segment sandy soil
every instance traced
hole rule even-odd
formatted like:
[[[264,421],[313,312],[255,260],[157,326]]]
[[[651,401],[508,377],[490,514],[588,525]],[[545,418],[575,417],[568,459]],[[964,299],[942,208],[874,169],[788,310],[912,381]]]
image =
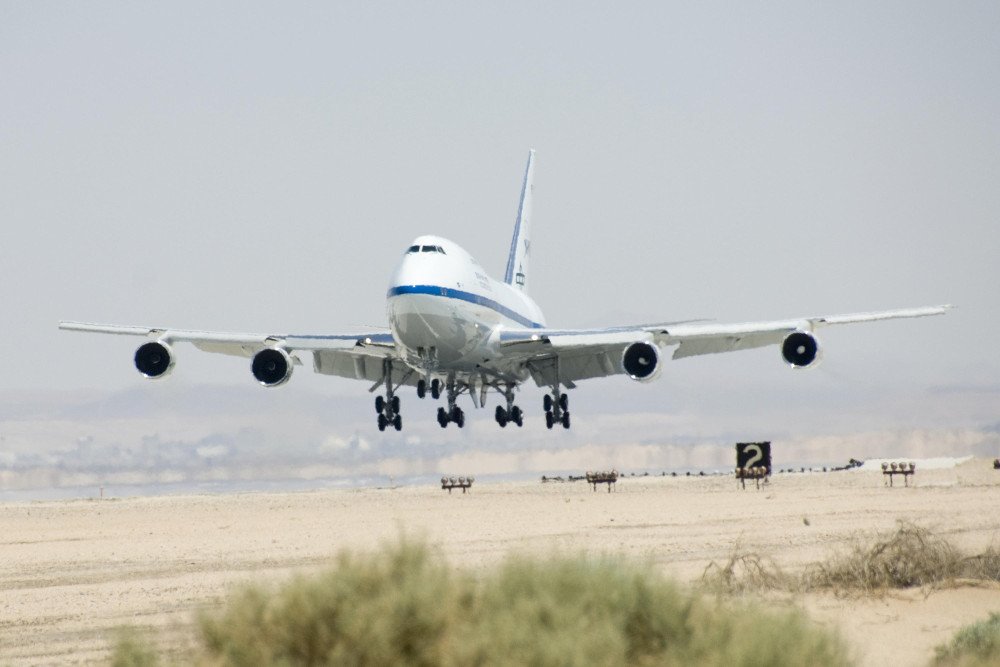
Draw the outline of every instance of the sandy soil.
[[[217,604],[231,586],[249,580],[278,579],[292,572],[323,567],[340,548],[371,549],[404,533],[428,538],[457,566],[479,569],[513,551],[545,554],[560,551],[614,552],[653,561],[667,573],[686,581],[696,581],[710,561],[724,561],[737,544],[765,555],[790,571],[826,557],[859,532],[893,530],[898,519],[913,520],[971,550],[982,549],[1000,536],[1000,476],[986,460],[973,460],[952,469],[918,471],[911,488],[885,488],[880,472],[777,475],[766,488],[739,490],[732,478],[625,478],[614,493],[594,492],[584,483],[476,484],[471,494],[447,493],[436,487],[16,503],[0,504],[0,663],[15,665],[102,663],[106,659],[117,625],[155,626],[167,645],[185,641],[198,610]],[[1000,588],[958,587],[934,592],[904,592],[880,598],[842,599],[828,594],[794,598],[822,625],[839,628],[854,648],[861,665],[920,665],[959,627],[1000,610]]]

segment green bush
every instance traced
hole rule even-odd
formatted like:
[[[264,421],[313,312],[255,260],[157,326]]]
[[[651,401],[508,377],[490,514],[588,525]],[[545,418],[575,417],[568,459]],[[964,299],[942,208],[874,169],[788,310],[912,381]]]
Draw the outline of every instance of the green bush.
[[[230,599],[221,612],[203,617],[201,625],[206,661],[221,665],[312,665],[335,664],[370,665],[619,665],[623,664],[790,665],[846,665],[849,661],[839,639],[810,625],[800,612],[769,613],[753,606],[732,607],[695,598],[647,568],[608,558],[511,559],[479,580],[451,570],[424,546],[406,541],[375,556],[341,555],[335,570],[315,577],[300,577],[274,592],[251,586]]]
[[[112,656],[111,663],[112,667],[155,667],[160,664],[156,651],[145,636],[135,627],[125,627],[118,630],[116,648]]]
[[[950,643],[936,648],[936,655],[933,665],[952,666],[975,667],[1000,664],[1000,614],[994,612],[988,619],[960,629]]]

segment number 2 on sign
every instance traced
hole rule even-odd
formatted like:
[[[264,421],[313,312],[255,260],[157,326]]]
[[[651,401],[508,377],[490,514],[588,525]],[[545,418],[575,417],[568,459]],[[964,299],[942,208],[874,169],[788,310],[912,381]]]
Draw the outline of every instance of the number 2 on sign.
[[[751,444],[744,449],[744,453],[754,452],[754,455],[749,458],[746,462],[745,467],[750,468],[761,462],[763,459],[763,451],[759,444]]]

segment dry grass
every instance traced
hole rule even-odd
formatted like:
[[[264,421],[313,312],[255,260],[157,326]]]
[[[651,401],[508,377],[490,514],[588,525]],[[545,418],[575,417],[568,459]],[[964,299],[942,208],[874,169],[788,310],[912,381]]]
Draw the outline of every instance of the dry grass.
[[[785,574],[772,560],[753,552],[744,552],[738,544],[725,564],[721,565],[713,561],[705,569],[701,577],[700,583],[703,589],[711,593],[729,595],[738,595],[796,588],[794,578]]]
[[[1000,582],[1000,551],[992,546],[980,554],[970,555],[964,553],[944,538],[933,535],[929,530],[908,522],[900,522],[895,531],[870,537],[859,537],[843,552],[835,554],[823,561],[810,564],[799,577],[786,574],[772,561],[756,553],[744,551],[738,544],[724,565],[713,562],[706,569],[701,578],[702,587],[709,592],[735,595],[773,591],[806,591],[831,590],[838,594],[865,593],[878,593],[894,589],[925,588],[929,590],[961,580],[968,582]]]
[[[868,593],[882,590],[937,586],[955,579],[961,572],[964,557],[959,550],[943,538],[932,535],[928,529],[902,521],[893,533],[878,536],[872,541],[856,540],[845,554],[839,554],[824,562],[814,564],[808,568],[804,576],[804,588],[809,589],[832,589],[836,591],[856,591]]]

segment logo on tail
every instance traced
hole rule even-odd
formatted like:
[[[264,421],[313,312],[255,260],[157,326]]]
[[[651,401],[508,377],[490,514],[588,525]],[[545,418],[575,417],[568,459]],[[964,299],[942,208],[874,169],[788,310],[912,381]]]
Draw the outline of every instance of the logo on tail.
[[[530,251],[529,228],[533,188],[534,150],[530,150],[520,197],[512,242],[505,275],[505,283],[516,286],[523,291],[528,290],[526,285],[528,262]]]

